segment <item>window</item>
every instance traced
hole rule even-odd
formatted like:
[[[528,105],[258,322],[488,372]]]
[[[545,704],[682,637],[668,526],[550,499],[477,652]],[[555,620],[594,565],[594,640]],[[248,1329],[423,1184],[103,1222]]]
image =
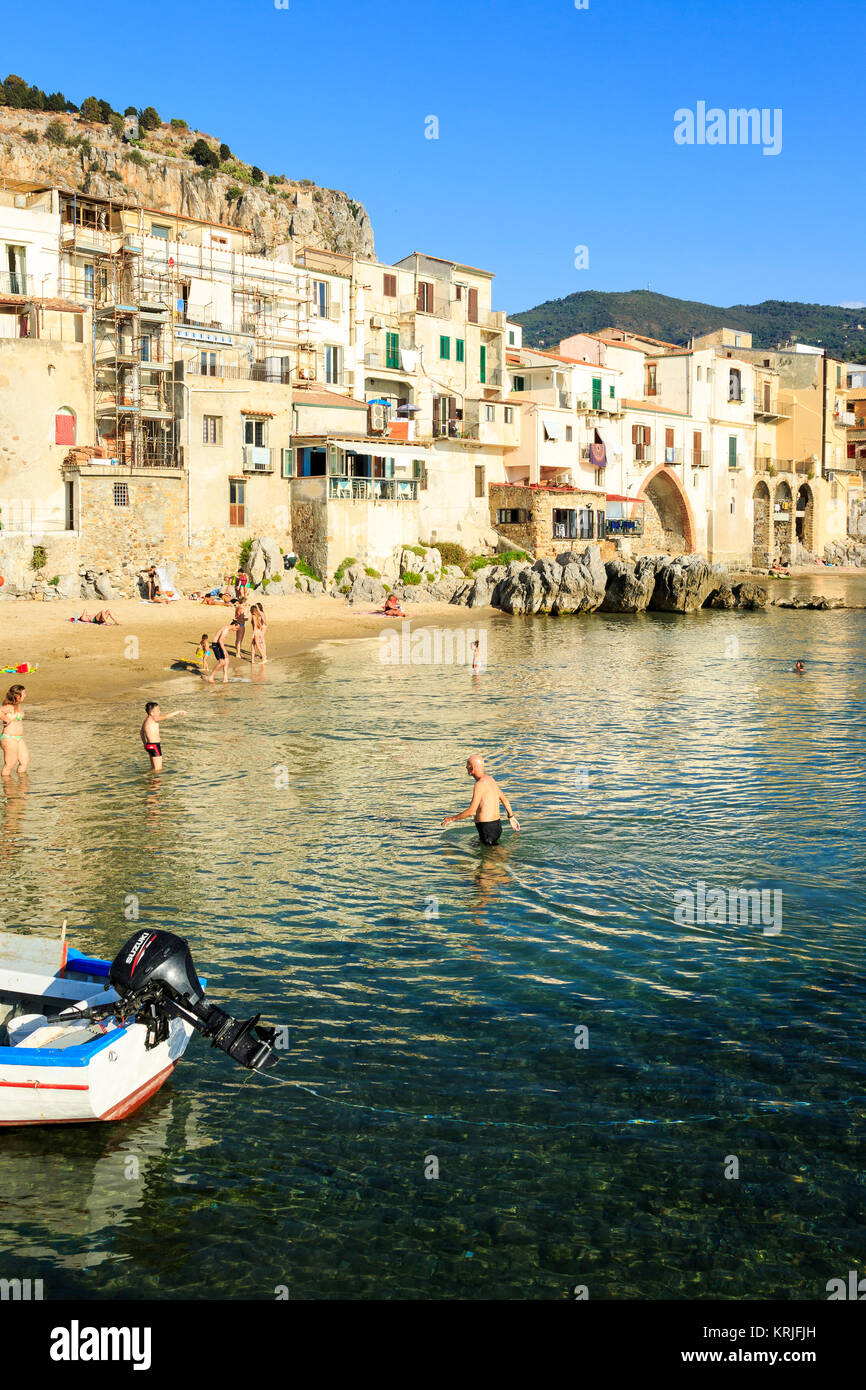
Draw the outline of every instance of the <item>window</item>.
[[[479,322],[478,306],[478,292],[477,288],[470,287],[468,293],[468,306],[467,317],[469,322],[476,324]]]
[[[168,226],[156,224],[151,224],[151,235],[167,241],[169,239],[170,229]]]
[[[698,467],[702,465],[702,432],[696,430],[693,434],[693,441],[692,460],[693,466]]]
[[[295,476],[295,451],[291,448],[282,448],[281,474],[283,478],[290,478]]]
[[[505,407],[504,414],[505,424],[509,425],[513,423],[514,411],[512,407]]]
[[[655,396],[657,393],[657,364],[653,363],[646,365],[645,371],[646,375],[646,396]]]
[[[568,443],[573,441],[573,426],[566,426],[565,431],[565,438]]]
[[[456,361],[462,363],[465,359],[465,341],[459,338],[455,340],[455,357]]]
[[[418,312],[432,313],[434,304],[434,285],[429,282],[418,281],[417,290],[417,300],[416,307]]]
[[[602,393],[602,380],[599,378],[592,378],[592,409],[597,410],[601,407]]]
[[[75,482],[67,480],[64,485],[65,499],[65,529],[72,532],[76,529],[75,522]]]
[[[84,274],[84,296],[89,299],[94,299],[94,268],[93,264],[85,264],[83,268]]]
[[[739,402],[742,398],[741,373],[739,369],[731,368],[729,375],[729,383],[728,400],[732,402]]]
[[[615,399],[615,383],[611,383],[609,387],[609,399]]]
[[[400,365],[400,339],[399,332],[392,332],[390,331],[386,333],[386,368],[399,369]]]
[[[735,334],[734,344],[736,348],[741,346],[741,337],[739,334]]]
[[[450,338],[446,336],[440,336],[439,343],[439,352],[440,360],[450,360]]]
[[[258,419],[251,417],[244,417],[244,444],[256,447],[267,447],[267,421],[263,419]]]
[[[528,513],[526,509],[513,508],[509,509],[497,509],[497,525],[524,525],[528,519]]]
[[[22,295],[28,293],[26,269],[26,247],[9,244],[7,248],[7,263],[9,278],[9,293]]]
[[[509,334],[508,338],[509,346],[515,346],[516,335],[514,330],[509,330]]]
[[[842,369],[840,365],[837,365],[836,370],[836,386],[838,390],[842,384]]]
[[[419,490],[426,490],[428,485],[427,472],[424,460],[412,460],[412,476],[418,483]]]
[[[665,428],[665,464],[673,464],[675,460],[674,445],[674,432],[673,428]]]
[[[729,436],[729,468],[735,468],[738,466],[737,453],[737,436]]]
[[[245,527],[245,482],[240,480],[229,480],[229,526]]]
[[[323,318],[327,317],[328,311],[328,283],[323,281],[312,281],[312,315],[318,317]]]
[[[128,484],[124,482],[115,482],[113,486],[114,507],[129,507],[129,497]]]
[[[203,436],[202,443],[208,445],[222,445],[222,417],[206,415],[203,418]]]
[[[485,418],[486,422],[495,422],[495,407],[492,405],[485,405]]]
[[[325,379],[328,384],[342,384],[343,366],[343,354],[341,346],[327,345],[324,350],[325,364]]]
[[[458,302],[462,302],[463,298],[463,285],[458,283],[455,287],[455,300]]]
[[[200,371],[201,375],[210,376],[216,376],[217,372],[217,352],[200,351]]]
[[[604,482],[604,474],[605,470],[601,468],[595,468],[595,486],[602,486]]]
[[[636,461],[651,461],[651,427],[635,424],[632,428],[632,442],[634,450],[634,457]]]
[[[385,273],[383,277],[383,293],[384,297],[393,298],[397,298],[397,274]]]
[[[486,383],[487,369],[487,349],[483,344],[480,348],[479,375],[479,379],[482,384]]]
[[[476,498],[483,498],[486,494],[486,470],[485,466],[475,466],[475,494]]]
[[[66,407],[62,407],[55,416],[55,444],[69,446],[76,444],[76,417],[74,411]]]
[[[699,383],[702,381],[703,369],[701,365],[698,365],[696,369],[696,379]]]
[[[522,376],[516,375],[512,377],[512,391],[521,393],[525,391],[525,378]]]

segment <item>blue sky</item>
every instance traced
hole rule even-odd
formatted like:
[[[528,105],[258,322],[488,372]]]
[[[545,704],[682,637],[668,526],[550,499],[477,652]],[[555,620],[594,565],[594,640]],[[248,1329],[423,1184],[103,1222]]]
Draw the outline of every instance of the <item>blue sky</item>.
[[[267,170],[345,190],[371,213],[379,258],[392,261],[417,248],[496,271],[495,304],[512,312],[582,289],[646,289],[724,305],[773,298],[821,302],[866,301],[863,184],[857,180],[863,95],[856,67],[866,39],[866,6],[856,0],[821,6],[801,0],[593,1],[578,11],[573,0],[431,0],[425,4],[385,0],[293,0],[279,11],[272,0],[177,5],[150,0],[145,8],[94,5],[83,22],[58,0],[42,0],[35,36],[32,12],[19,6],[4,19],[3,69],[78,101],[93,93],[119,108],[154,104],[164,119],[181,116]],[[682,146],[674,143],[674,112],[706,107],[782,108],[782,150],[774,157],[751,145]],[[589,267],[575,269],[575,247],[587,246]],[[438,118],[438,140],[424,138],[429,116]]]

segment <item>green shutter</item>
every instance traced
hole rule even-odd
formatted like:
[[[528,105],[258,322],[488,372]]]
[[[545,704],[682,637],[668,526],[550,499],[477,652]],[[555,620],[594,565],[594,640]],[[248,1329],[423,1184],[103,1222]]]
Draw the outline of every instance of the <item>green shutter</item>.
[[[450,338],[446,336],[440,336],[440,359],[445,360],[450,360]]]
[[[287,478],[295,477],[295,470],[294,466],[295,460],[294,448],[283,448],[282,453],[282,477]]]
[[[733,436],[729,436],[729,467],[736,468],[737,464],[737,437]]]
[[[394,369],[399,369],[400,365],[400,341],[398,332],[388,332],[386,336],[386,367]]]
[[[600,409],[602,397],[602,380],[599,378],[592,378],[592,405],[594,409]]]
[[[486,367],[487,353],[486,346],[481,345],[480,352],[479,377],[482,384],[486,383]]]
[[[464,362],[465,345],[464,341],[458,338],[456,340],[456,362]]]
[[[615,399],[615,384],[611,383],[609,387],[609,396],[611,399]]]

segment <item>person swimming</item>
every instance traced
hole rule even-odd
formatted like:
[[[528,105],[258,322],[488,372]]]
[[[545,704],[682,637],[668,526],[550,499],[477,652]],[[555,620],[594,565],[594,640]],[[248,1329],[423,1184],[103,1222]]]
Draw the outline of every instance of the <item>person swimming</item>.
[[[802,660],[798,660],[793,667],[793,671],[799,674],[803,674],[805,671],[805,665]]]
[[[23,715],[20,707],[26,695],[26,688],[21,684],[10,687],[0,707],[0,723],[4,729],[0,737],[0,747],[3,753],[2,777],[8,778],[17,766],[19,775],[27,771],[30,761],[30,755],[23,734]]]
[[[493,778],[485,772],[484,758],[480,755],[472,755],[466,762],[467,773],[476,783],[471,802],[468,808],[462,812],[444,818],[441,823],[442,829],[450,824],[473,816],[481,843],[488,846],[495,845],[501,837],[502,829],[499,808],[500,802],[505,806],[508,822],[513,830],[520,831],[520,826],[509,800]]]

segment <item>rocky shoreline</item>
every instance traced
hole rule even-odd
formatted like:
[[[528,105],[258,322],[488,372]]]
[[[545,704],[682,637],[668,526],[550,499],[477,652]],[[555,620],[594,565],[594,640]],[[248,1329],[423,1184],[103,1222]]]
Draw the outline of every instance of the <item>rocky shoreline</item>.
[[[768,608],[828,610],[850,607],[844,600],[823,595],[771,597],[766,587],[698,554],[672,557],[665,555],[603,561],[597,544],[559,554],[556,559],[513,559],[503,564],[494,554],[470,570],[444,562],[437,547],[398,547],[380,572],[357,561],[343,563],[330,583],[317,578],[305,567],[286,567],[286,558],[278,544],[266,538],[254,540],[244,567],[250,581],[250,591],[262,598],[294,593],[331,596],[352,606],[379,607],[391,592],[405,605],[444,603],[472,608],[491,607],[512,615],[548,614],[554,616],[592,612],[632,614],[651,611],[689,614],[703,609],[760,611]],[[88,604],[143,596],[145,572],[116,576],[110,572],[84,569],[49,581],[40,575],[0,589],[0,598],[79,599]]]

